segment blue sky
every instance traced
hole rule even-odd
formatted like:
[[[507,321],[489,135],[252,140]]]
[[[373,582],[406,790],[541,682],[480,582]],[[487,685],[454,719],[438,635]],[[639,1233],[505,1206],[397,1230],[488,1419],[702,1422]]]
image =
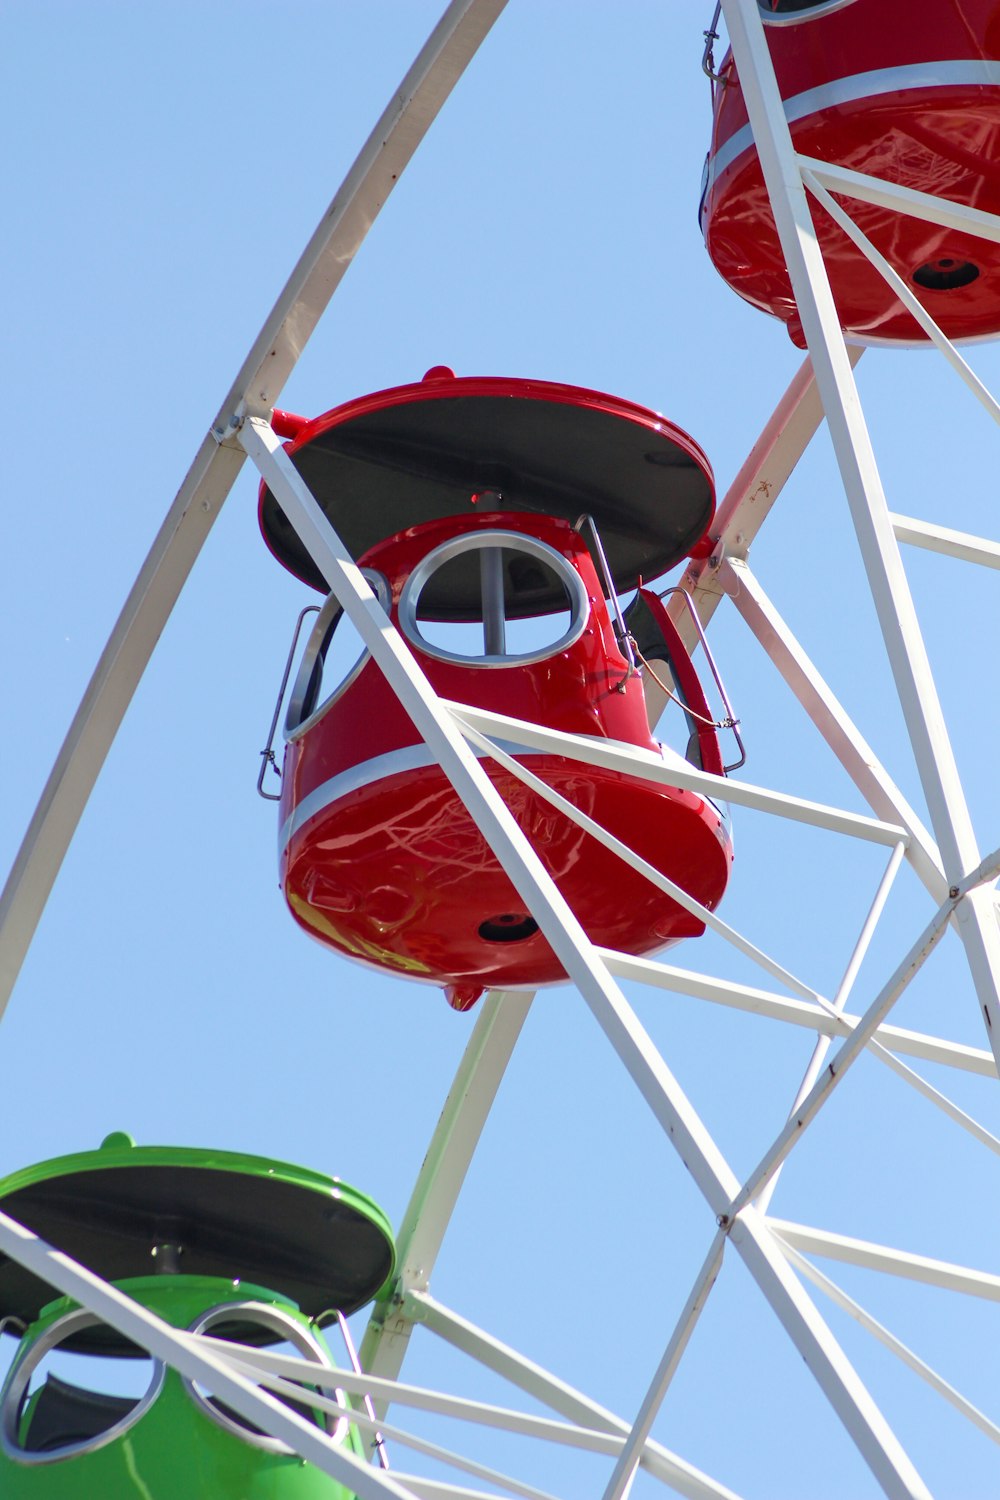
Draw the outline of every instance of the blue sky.
[[[147,5],[40,1],[3,8],[6,232],[0,246],[7,337],[0,699],[5,707],[0,859],[8,865],[111,624],[192,456],[291,265],[441,9],[436,0]],[[210,1144],[297,1160],[356,1182],[398,1221],[471,1025],[434,992],[355,969],[310,944],[290,922],[277,889],[274,812],[254,795],[257,766],[296,612],[309,599],[260,543],[248,467],[213,532],[130,710],[64,867],[5,1020],[0,1174],[127,1128],[141,1141]],[[282,405],[310,415],[447,362],[460,374],[530,375],[604,389],[664,411],[709,453],[722,495],[801,360],[780,326],[738,301],[707,262],[695,217],[711,108],[699,56],[712,5],[511,2],[389,201],[283,394]],[[556,988],[536,1000],[433,1279],[434,1294],[627,1416],[639,1403],[715,1228],[697,1192],[577,995]],[[995,1161],[874,1062],[864,1061],[788,1166],[775,1213],[990,1269],[996,1262]],[[735,1256],[731,1255],[654,1432],[746,1497],[852,1500],[875,1486]],[[915,805],[923,805],[828,443],[820,433],[753,548],[753,567]],[[828,994],[835,988],[882,867],[879,853],[736,811],[737,860],[722,915]],[[893,509],[977,532],[995,525],[995,430],[928,354],[870,351],[858,373]],[[642,1019],[739,1174],[752,1167],[783,1120],[812,1046],[808,1035],[659,992],[628,990]],[[985,852],[995,846],[995,575],[913,551],[905,557]],[[860,798],[731,610],[719,610],[711,638],[745,728],[748,780],[866,812]],[[997,1452],[832,1309],[828,1317],[936,1494],[964,1500],[997,1492]],[[1000,1371],[994,1309],[839,1269],[838,1278],[989,1410]],[[960,955],[946,944],[899,1007],[898,1022],[986,1045]],[[904,869],[851,1008],[862,1009],[931,913],[917,880]],[[608,1465],[535,1458],[534,1481],[560,1493],[601,1494]],[[481,1388],[428,1339],[415,1341],[407,1378]],[[675,962],[758,983],[757,975],[706,938],[675,952]],[[995,1088],[934,1078],[996,1129]],[[1000,374],[995,347],[971,355],[988,384]]]

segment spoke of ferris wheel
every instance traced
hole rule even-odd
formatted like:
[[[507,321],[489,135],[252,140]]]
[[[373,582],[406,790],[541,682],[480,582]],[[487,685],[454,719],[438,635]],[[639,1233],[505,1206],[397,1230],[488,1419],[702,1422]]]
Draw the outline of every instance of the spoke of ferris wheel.
[[[762,1216],[748,1204],[734,1222],[728,1210],[739,1188],[738,1181],[532,848],[387,615],[266,420],[248,416],[238,436],[330,588],[518,892],[568,976],[575,985],[717,1217],[727,1219],[731,1240],[887,1495],[924,1498],[928,1493],[916,1470],[773,1239]],[[856,1035],[865,1040],[864,1025],[840,1049],[850,1048]]]
[[[465,735],[484,750],[487,756],[612,852],[723,939],[757,964],[801,998],[823,1003],[823,999],[813,987],[807,985],[696,900],[649,862],[636,855],[628,846],[506,752],[498,744],[467,724]],[[895,846],[902,852],[902,845]]]
[[[478,1363],[491,1370],[538,1401],[574,1421],[617,1436],[623,1442],[630,1432],[629,1423],[433,1298],[428,1292],[411,1292],[403,1305],[406,1315]],[[652,1439],[647,1439],[639,1460],[643,1469],[690,1500],[740,1500],[733,1492],[687,1464]]]
[[[748,564],[727,562],[723,569],[735,607],[826,742],[877,815],[900,824],[910,837],[906,856],[934,900],[940,904],[949,890],[936,844],[917,815],[786,624]]]
[[[659,753],[608,739],[556,730],[531,721],[519,719],[444,698],[440,702],[463,724],[504,742],[636,776],[665,787],[691,789],[714,801],[731,803],[889,847],[910,837],[901,826],[741,781],[704,772],[664,746]]]
[[[839,1017],[825,1007],[650,959],[602,948],[598,950],[608,969],[619,978],[697,999],[742,1010],[751,1014],[820,1032],[831,1037],[845,1037],[860,1024],[861,1017],[847,1013]],[[995,1080],[997,1076],[996,1062],[991,1051],[883,1023],[874,1034],[892,1054],[910,1055],[960,1071]]]
[[[171,506],[109,638],[64,741],[23,840],[0,901],[0,1018],[4,1011],[64,857],[117,731],[174,605],[244,461],[244,452],[232,440],[244,409],[269,411],[371,226],[424,135],[505,4],[505,0],[452,0],[372,131],[267,318]]]
[[[304,1459],[343,1484],[359,1500],[411,1500],[410,1495],[383,1470],[373,1469],[335,1442],[315,1424],[272,1397],[197,1342],[195,1336],[180,1331],[65,1254],[58,1251],[16,1221],[0,1211],[0,1252],[31,1271],[41,1280],[91,1312],[130,1341],[192,1380],[203,1384],[253,1426],[285,1442]]]
[[[1000,423],[1000,405],[903,280],[849,216],[809,171],[805,170],[802,175],[805,185],[833,220],[851,240],[879,273],[994,421]]]
[[[427,1287],[441,1243],[484,1126],[533,998],[531,992],[492,992],[485,998],[434,1132],[397,1234],[398,1295],[375,1304],[359,1353],[363,1367],[376,1376],[393,1378],[400,1373],[412,1325],[398,1313],[398,1299],[412,1287]]]
[[[900,843],[894,848],[831,1006],[832,1011],[838,1015],[843,1013],[859,969],[867,952],[903,856],[904,846]],[[832,1041],[829,1036],[819,1036],[790,1110],[790,1118],[794,1116],[815,1084]],[[766,1214],[782,1170],[780,1165],[772,1174],[755,1201],[758,1208]]]
[[[773,70],[759,9],[743,0],[722,0],[728,31],[781,244],[814,367],[870,587],[949,886],[953,886],[980,860],[973,829],[871,446]],[[1000,933],[992,900],[981,891],[971,894],[956,917],[991,1046],[1000,1059]]]
[[[907,516],[891,513],[890,517],[897,540],[964,561],[975,563],[1000,570],[1000,543],[988,539]]]
[[[379,1433],[394,1445],[400,1444],[470,1475],[496,1485],[525,1500],[556,1500],[550,1494],[457,1452],[378,1418],[369,1417],[364,1411],[354,1408],[350,1415],[351,1424],[372,1435]],[[259,1364],[243,1358],[241,1351],[222,1355],[224,1363],[233,1371],[287,1401],[302,1401],[302,1388],[296,1379],[289,1380],[278,1374],[262,1372]],[[314,1388],[309,1390],[308,1401],[310,1406],[331,1416],[342,1417],[345,1409],[335,1396],[327,1396]]]
[[[792,1264],[828,1297],[876,1339],[908,1368],[915,1373],[994,1443],[1000,1444],[1000,1428],[978,1408],[840,1287],[791,1246],[785,1246]]]
[[[769,1215],[768,1221],[773,1231],[780,1239],[803,1253],[841,1261],[861,1268],[993,1302],[1000,1303],[1000,1275],[914,1253]]]
[[[719,575],[725,559],[743,560],[792,473],[825,418],[810,357],[806,356],[719,505],[709,532],[715,546],[709,558],[689,559],[679,585],[693,600],[703,627],[707,625],[727,591]],[[697,646],[697,633],[681,596],[673,595],[667,609],[689,650]],[[854,367],[864,352],[862,346],[851,346],[847,354]]]
[[[646,1394],[601,1500],[625,1500],[630,1491],[639,1466],[642,1451],[680,1361],[721,1269],[727,1238],[721,1228],[714,1238]]]
[[[800,172],[808,171],[824,187],[834,192],[930,223],[1000,243],[1000,216],[911,188],[843,166],[799,154],[795,159]]]

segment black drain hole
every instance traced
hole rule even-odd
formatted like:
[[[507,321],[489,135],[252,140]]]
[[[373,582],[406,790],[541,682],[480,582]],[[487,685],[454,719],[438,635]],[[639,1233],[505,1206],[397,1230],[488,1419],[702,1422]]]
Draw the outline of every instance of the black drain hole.
[[[521,941],[534,935],[538,930],[538,923],[526,913],[507,913],[492,917],[479,925],[478,932],[480,937],[489,942],[502,943]]]
[[[946,257],[926,263],[913,272],[912,278],[915,283],[927,289],[938,290],[950,290],[966,286],[978,278],[980,274],[979,267],[971,262]]]

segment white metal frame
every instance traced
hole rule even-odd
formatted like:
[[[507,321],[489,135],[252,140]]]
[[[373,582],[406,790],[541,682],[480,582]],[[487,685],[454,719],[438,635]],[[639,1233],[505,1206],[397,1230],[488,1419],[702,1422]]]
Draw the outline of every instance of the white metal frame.
[[[927,1496],[923,1481],[824,1320],[805,1282],[817,1286],[996,1442],[1000,1428],[811,1263],[810,1255],[832,1258],[987,1300],[1000,1301],[1000,1276],[769,1216],[769,1201],[784,1162],[862,1054],[873,1055],[988,1151],[1000,1153],[998,1138],[901,1059],[902,1055],[993,1078],[1000,1058],[1000,931],[992,886],[1000,870],[1000,851],[983,857],[977,844],[902,564],[900,540],[994,568],[1000,566],[1000,544],[889,512],[851,373],[860,352],[845,347],[808,212],[811,191],[876,265],[881,261],[829,194],[841,192],[1000,240],[1000,220],[795,155],[776,85],[756,0],[723,0],[723,9],[810,354],[719,510],[713,556],[689,566],[685,581],[705,622],[728,597],[872,809],[871,817],[707,775],[685,763],[440,701],[276,438],[268,417],[284,381],[375,213],[502,6],[502,0],[454,0],[377,127],[279,300],[201,447],[109,641],[32,821],[0,906],[0,1011],[6,1000],[73,831],[153,645],[245,456],[250,457],[491,846],[702,1195],[707,1210],[704,1263],[663,1337],[663,1353],[634,1421],[623,1420],[469,1323],[429,1295],[434,1265],[468,1167],[531,1002],[530,995],[493,993],[484,1003],[400,1230],[400,1274],[393,1298],[376,1309],[360,1352],[366,1375],[337,1374],[345,1391],[374,1398],[376,1416],[357,1408],[351,1421],[453,1463],[460,1473],[536,1500],[538,1488],[385,1423],[390,1404],[406,1405],[606,1454],[609,1466],[603,1500],[628,1496],[638,1468],[694,1500],[731,1500],[733,1492],[651,1440],[657,1412],[732,1246],[888,1496]],[[887,859],[836,993],[828,998],[682,892],[524,768],[498,741],[693,789],[768,816],[884,847]],[[933,826],[925,828],[767,597],[747,562],[748,547],[825,414]],[[739,1180],[619,988],[623,979],[815,1031],[816,1046],[785,1123],[746,1180]],[[597,948],[590,942],[482,768],[477,750],[488,754],[682,903],[769,974],[777,992]],[[359,1496],[482,1496],[480,1489],[364,1467],[268,1393],[310,1376],[310,1363],[239,1350],[176,1331],[0,1213],[0,1248],[163,1360],[218,1392],[235,1410],[350,1487]],[[988,1050],[890,1025],[891,1008],[949,928],[958,933],[987,1030]],[[561,1421],[405,1386],[397,1379],[415,1326],[434,1332],[561,1415]],[[883,984],[851,1014],[845,1010],[898,868],[905,857],[929,895],[928,919]],[[881,270],[975,394],[999,421],[1000,408],[887,265]]]

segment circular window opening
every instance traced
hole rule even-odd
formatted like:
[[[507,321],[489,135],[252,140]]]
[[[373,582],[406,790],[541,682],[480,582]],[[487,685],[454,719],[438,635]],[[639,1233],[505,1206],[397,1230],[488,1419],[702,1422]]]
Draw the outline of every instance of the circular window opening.
[[[926,263],[913,272],[912,279],[918,285],[930,290],[950,290],[967,286],[978,278],[980,274],[978,266],[971,262],[950,257],[943,257],[934,261]]]
[[[483,531],[456,538],[428,554],[410,576],[400,599],[399,618],[402,631],[423,651],[436,658],[489,667],[525,664],[545,659],[573,643],[584,630],[590,604],[581,578],[566,558],[547,544],[513,531]]]
[[[335,596],[331,593],[320,610],[305,648],[293,688],[286,719],[285,736],[289,738],[319,718],[356,678],[368,659],[369,653],[353,623],[347,618]],[[382,574],[370,569],[361,569],[362,573],[374,591],[383,609],[390,608],[390,592],[388,582]]]
[[[786,17],[803,17],[807,14],[829,12],[840,9],[854,0],[758,0],[758,6],[765,20]]]
[[[330,1379],[302,1385],[302,1400],[275,1394],[278,1400],[337,1441],[342,1441],[347,1434],[346,1397],[334,1384],[334,1372],[325,1349],[309,1330],[278,1309],[262,1304],[248,1303],[218,1307],[203,1315],[191,1328],[191,1332],[256,1350],[266,1345],[267,1354],[308,1360],[330,1372]],[[279,1439],[270,1436],[215,1395],[202,1382],[185,1380],[185,1384],[194,1400],[213,1421],[238,1437],[270,1452],[287,1454],[293,1451]],[[341,1411],[335,1414],[312,1404],[309,1399],[310,1392],[336,1402]]]
[[[108,1344],[115,1354],[97,1355],[74,1350],[73,1343],[82,1330],[101,1326],[94,1314],[80,1310],[58,1320],[25,1350],[13,1366],[0,1415],[0,1440],[6,1452],[24,1462],[43,1462],[92,1451],[115,1439],[132,1426],[156,1399],[163,1381],[163,1364],[108,1329]]]

